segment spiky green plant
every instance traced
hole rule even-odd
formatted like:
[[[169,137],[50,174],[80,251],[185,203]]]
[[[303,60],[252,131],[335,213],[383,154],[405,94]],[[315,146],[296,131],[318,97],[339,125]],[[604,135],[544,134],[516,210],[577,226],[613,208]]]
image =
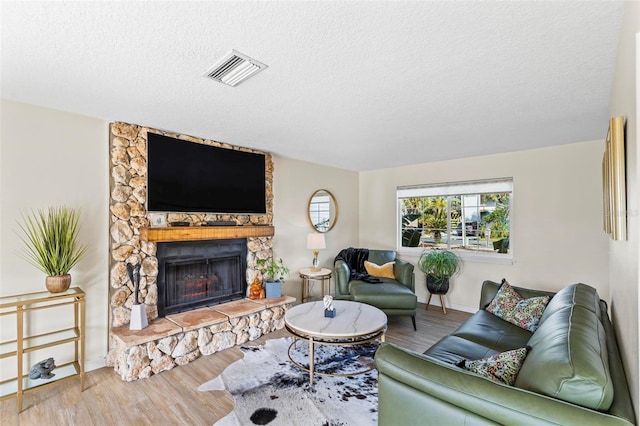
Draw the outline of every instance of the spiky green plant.
[[[431,276],[439,280],[448,279],[457,273],[460,269],[461,262],[459,257],[451,251],[435,249],[428,251],[423,251],[418,261],[418,265],[421,271],[426,275]]]
[[[80,212],[74,209],[62,206],[63,207],[49,207],[47,211],[39,210],[28,215],[23,214],[23,223],[19,225],[22,232],[21,238],[24,244],[23,250],[20,254],[21,257],[49,276],[65,275],[86,255],[87,245],[79,245],[77,240]]]

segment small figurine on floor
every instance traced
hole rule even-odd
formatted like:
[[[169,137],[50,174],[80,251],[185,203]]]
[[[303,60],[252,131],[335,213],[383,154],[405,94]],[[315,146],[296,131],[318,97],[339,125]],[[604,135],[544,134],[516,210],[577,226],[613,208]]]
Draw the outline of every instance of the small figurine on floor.
[[[52,374],[51,371],[56,368],[55,362],[53,358],[49,358],[39,362],[34,365],[31,369],[28,376],[32,379],[51,379],[56,374]]]

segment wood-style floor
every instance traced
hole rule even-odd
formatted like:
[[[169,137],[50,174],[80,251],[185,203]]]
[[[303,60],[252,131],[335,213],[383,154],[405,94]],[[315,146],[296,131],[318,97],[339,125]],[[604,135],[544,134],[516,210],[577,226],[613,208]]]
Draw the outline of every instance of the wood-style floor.
[[[211,425],[232,410],[233,400],[223,391],[198,392],[197,387],[221,373],[227,366],[241,357],[239,348],[232,348],[221,352],[202,357],[191,363],[136,382],[123,382],[114,372],[112,368],[103,368],[86,373],[86,389],[80,393],[78,380],[72,380],[29,393],[24,398],[23,411],[17,415],[15,398],[0,402],[0,423],[4,426],[15,425]],[[427,311],[424,304],[419,304],[416,320],[418,331],[414,333],[410,317],[390,317],[386,341],[417,351],[422,352],[443,337],[453,331],[470,316],[470,314],[449,309],[446,316],[438,306],[431,306]],[[290,334],[285,330],[280,330],[252,342],[259,345],[269,338],[285,337]]]

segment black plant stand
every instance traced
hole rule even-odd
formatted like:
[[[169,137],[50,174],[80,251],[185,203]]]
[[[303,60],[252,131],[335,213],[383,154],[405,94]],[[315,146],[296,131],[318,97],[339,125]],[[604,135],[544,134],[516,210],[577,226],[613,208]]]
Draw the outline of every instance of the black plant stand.
[[[427,288],[429,292],[429,296],[426,305],[426,311],[428,309],[431,299],[434,294],[438,295],[440,299],[441,305],[444,315],[447,315],[444,299],[444,295],[446,295],[449,289],[449,278],[442,279],[438,279],[428,275],[426,277],[426,282]]]
[[[447,314],[445,305],[444,300],[444,294],[439,294],[441,305],[444,315],[446,315]],[[429,295],[426,306],[426,310],[428,310],[431,298],[434,295],[431,293],[429,293]]]

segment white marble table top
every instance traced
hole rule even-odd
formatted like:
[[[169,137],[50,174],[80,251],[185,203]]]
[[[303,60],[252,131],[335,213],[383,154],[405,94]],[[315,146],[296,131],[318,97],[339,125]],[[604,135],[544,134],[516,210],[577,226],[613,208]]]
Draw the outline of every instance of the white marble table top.
[[[304,303],[290,308],[285,315],[285,324],[294,330],[313,337],[324,338],[350,338],[379,332],[387,326],[387,316],[383,311],[373,306],[357,302],[338,300],[334,300],[333,304],[336,310],[336,317],[330,318],[324,316],[324,305],[322,301]]]
[[[330,269],[326,268],[322,268],[318,271],[311,271],[311,268],[305,268],[300,270],[299,269],[299,274],[302,275],[310,277],[319,276],[324,276],[329,275],[333,272]]]

